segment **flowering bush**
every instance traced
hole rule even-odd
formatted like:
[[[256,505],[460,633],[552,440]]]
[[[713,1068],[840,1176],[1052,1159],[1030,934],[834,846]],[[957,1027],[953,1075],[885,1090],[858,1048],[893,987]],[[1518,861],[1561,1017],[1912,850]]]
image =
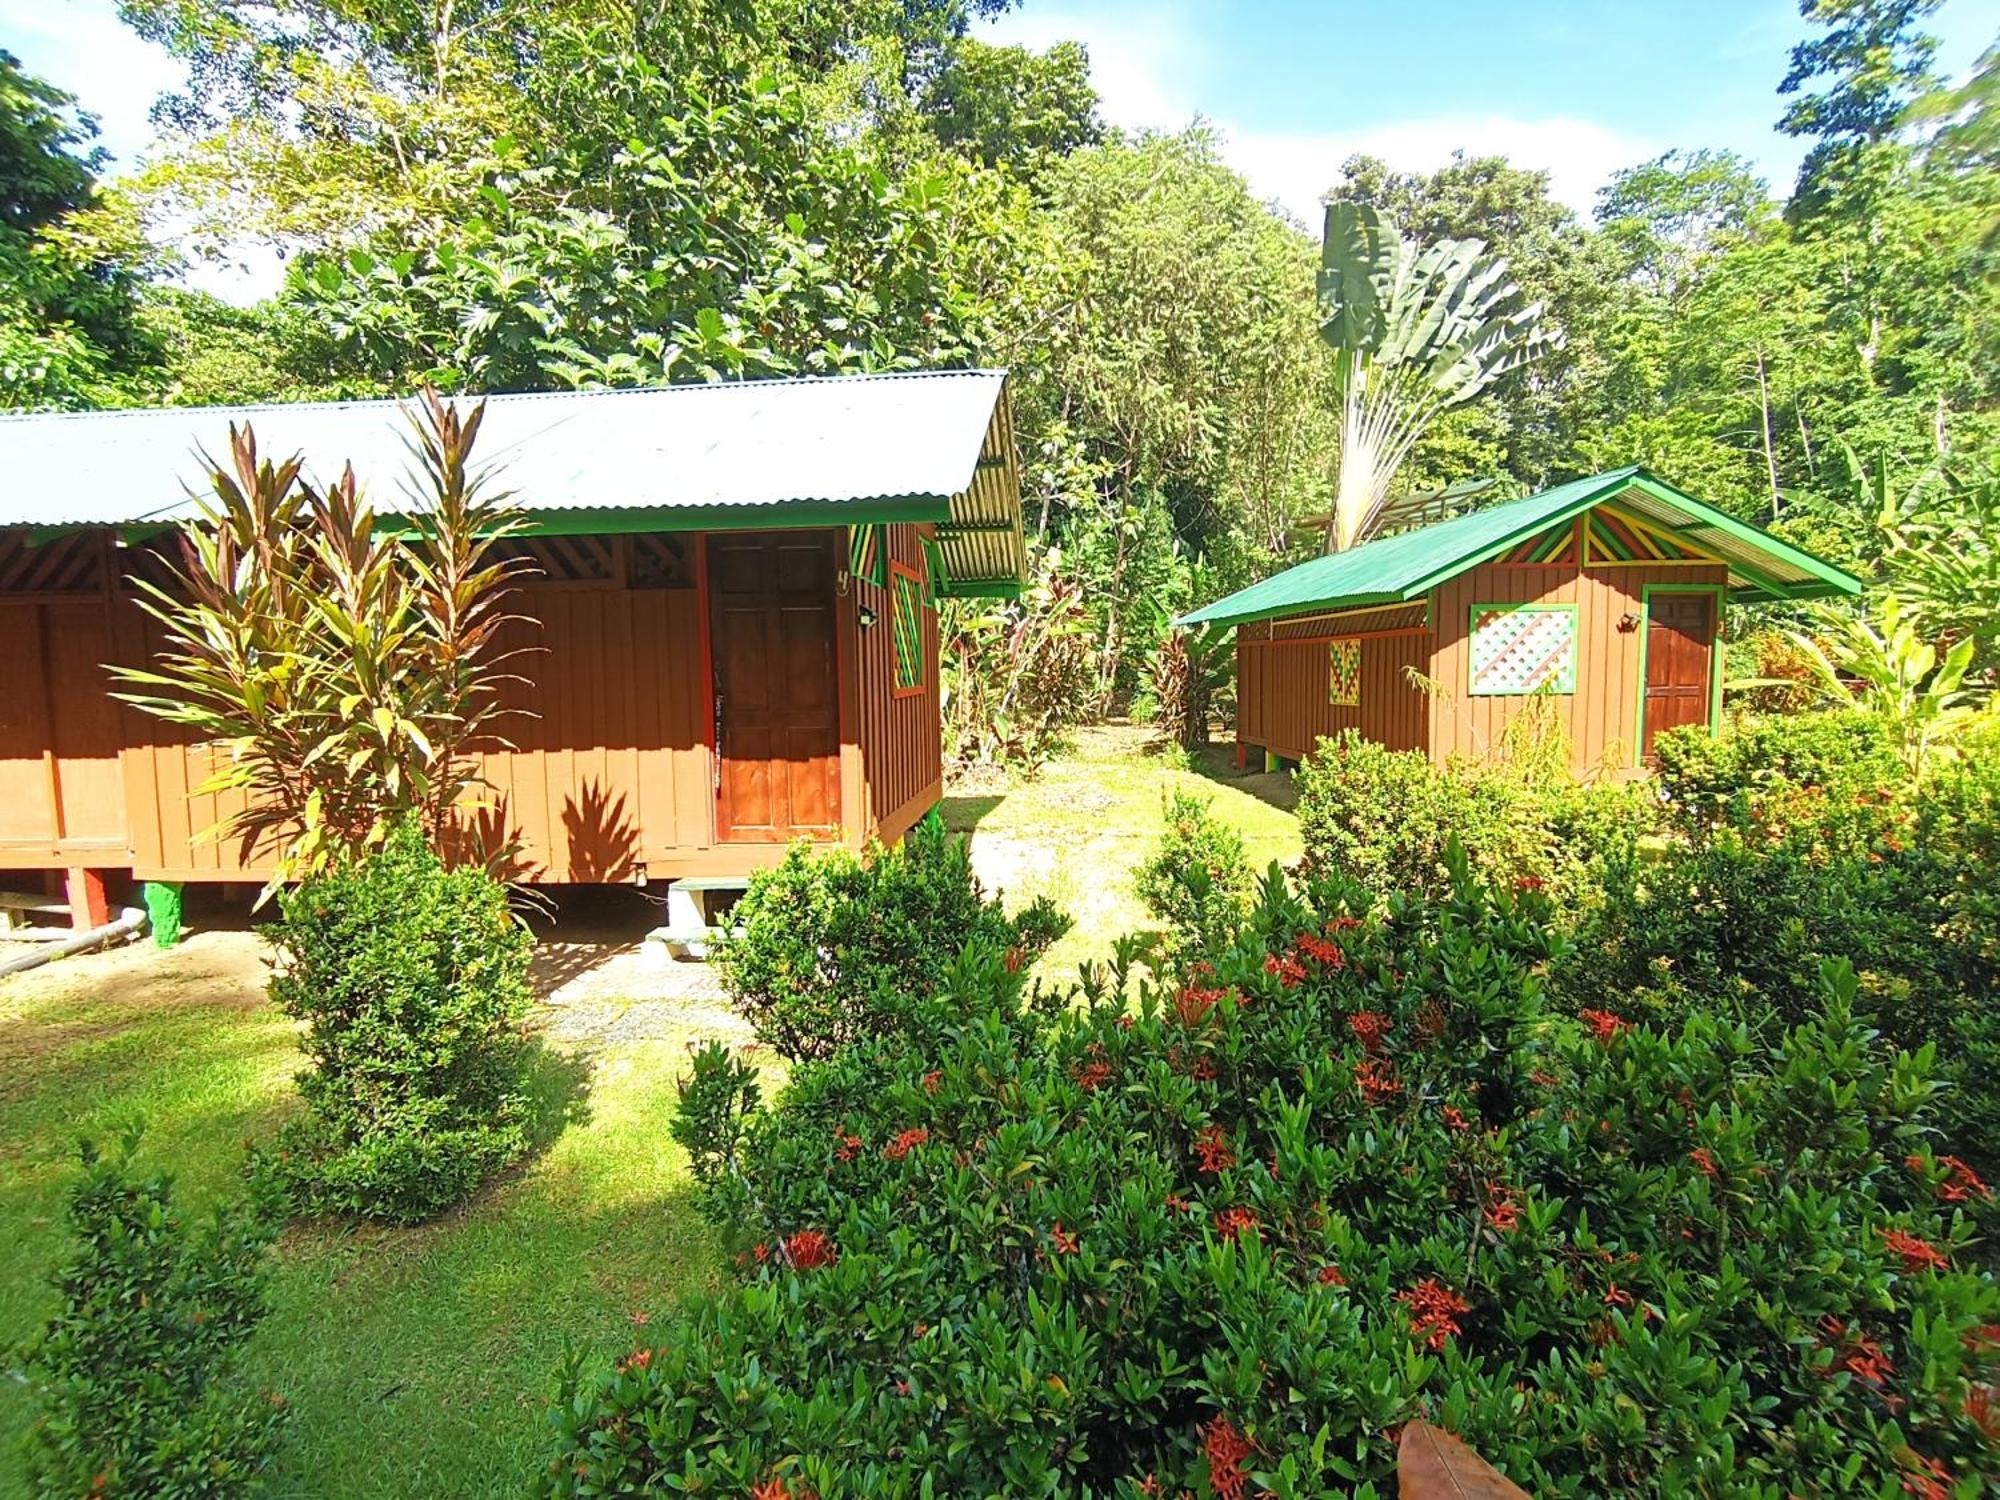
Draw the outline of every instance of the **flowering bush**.
[[[1136,891],[1149,913],[1167,924],[1172,947],[1195,953],[1220,940],[1226,943],[1248,914],[1254,883],[1245,857],[1242,837],[1233,826],[1213,816],[1206,801],[1178,790],[1166,802],[1164,831],[1155,849],[1141,865],[1135,879]]]
[[[68,1216],[76,1253],[54,1278],[62,1306],[26,1354],[27,1373],[44,1409],[27,1436],[25,1452],[34,1493],[54,1497],[220,1497],[247,1494],[256,1487],[289,1414],[281,1397],[242,1390],[232,1377],[241,1347],[265,1312],[261,1261],[282,1220],[282,1196],[273,1177],[253,1163],[249,1193],[197,1226],[185,1225],[174,1207],[169,1179],[136,1177],[131,1166],[139,1135],[134,1130],[109,1157],[86,1141],[81,1148],[82,1173],[70,1191]]]
[[[869,1037],[798,1069],[774,1108],[710,1110],[732,1187],[708,1200],[740,1251],[740,1283],[595,1375],[571,1365],[553,1418],[561,1444],[542,1481],[544,1494],[1013,1495],[1378,1496],[1393,1469],[1395,1432],[1415,1416],[1436,1420],[1536,1495],[1948,1493],[2000,1464],[2000,1289],[1964,1259],[1987,1188],[1932,1148],[1929,1057],[1893,1054],[1855,1017],[1853,973],[1828,966],[1822,1012],[1767,1044],[1728,1020],[1698,1016],[1668,1031],[1609,1009],[1584,1023],[1545,1010],[1539,971],[1558,948],[1542,893],[1478,887],[1459,865],[1445,900],[1426,906],[1327,881],[1296,891],[1273,879],[1240,936],[1167,985],[1113,966],[1071,999],[999,989],[928,1047]]]
[[[862,1037],[932,1031],[960,1009],[949,997],[960,957],[969,949],[997,948],[1018,971],[1067,930],[1068,920],[1042,899],[1011,919],[974,876],[966,844],[933,816],[921,821],[895,849],[874,848],[864,860],[842,850],[820,851],[796,844],[776,868],[757,874],[733,912],[738,930],[718,946],[717,963],[724,985],[764,1042],[789,1059],[821,1058]]]
[[[1524,879],[1546,888],[1564,912],[1578,912],[1595,901],[1604,864],[1631,860],[1653,821],[1653,802],[1643,789],[1613,784],[1578,785],[1565,769],[1551,770],[1545,758],[1489,765],[1459,760],[1440,768],[1421,751],[1393,751],[1351,730],[1322,740],[1295,775],[1305,868],[1310,875],[1341,875],[1382,894],[1442,897],[1451,887],[1446,850],[1457,843],[1478,873],[1497,884]]]
[[[270,996],[286,1013],[306,1022],[304,1046],[313,1066],[297,1080],[309,1114],[280,1137],[299,1206],[409,1224],[452,1206],[528,1150],[528,1085],[534,1056],[522,1030],[530,995],[527,977],[532,938],[511,912],[505,888],[479,868],[446,869],[412,824],[392,833],[381,852],[308,881],[281,899],[281,920],[265,931],[277,951]]]

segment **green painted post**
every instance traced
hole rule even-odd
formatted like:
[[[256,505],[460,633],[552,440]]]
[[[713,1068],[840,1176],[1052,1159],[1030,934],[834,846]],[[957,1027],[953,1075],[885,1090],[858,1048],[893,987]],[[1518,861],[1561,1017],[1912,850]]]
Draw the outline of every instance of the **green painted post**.
[[[1268,773],[1278,772],[1282,767],[1282,759],[1267,748],[1264,753],[1264,770]]]
[[[143,885],[143,897],[155,943],[159,948],[170,948],[178,942],[182,930],[183,888],[179,883],[147,881]]]

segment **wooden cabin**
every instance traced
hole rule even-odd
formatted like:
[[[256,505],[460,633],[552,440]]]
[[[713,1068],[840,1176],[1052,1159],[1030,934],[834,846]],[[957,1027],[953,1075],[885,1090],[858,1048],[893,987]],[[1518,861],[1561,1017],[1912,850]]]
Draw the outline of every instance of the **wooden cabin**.
[[[1724,603],[1807,599],[1860,592],[1859,580],[1775,536],[1702,502],[1634,466],[1594,476],[1308,561],[1189,614],[1179,623],[1233,625],[1237,640],[1239,764],[1255,750],[1269,762],[1301,760],[1325,737],[1351,728],[1390,748],[1421,751],[1434,761],[1496,754],[1508,723],[1539,695],[1547,695],[1568,735],[1577,774],[1637,773],[1662,729],[1719,721],[1722,680],[1720,633]]]
[[[967,371],[756,381],[651,390],[491,397],[476,457],[526,510],[532,527],[517,542],[536,569],[510,603],[522,618],[507,646],[535,648],[512,665],[513,747],[483,757],[493,817],[521,844],[524,877],[539,882],[627,882],[738,876],[776,861],[791,840],[850,846],[897,838],[941,798],[938,598],[1018,592],[1024,564],[1018,468],[1004,373]],[[308,475],[325,482],[350,460],[384,512],[409,464],[404,411],[387,401],[0,417],[0,822],[0,873],[60,871],[101,907],[106,878],[168,883],[262,881],[269,866],[257,853],[207,836],[232,809],[198,788],[209,751],[174,727],[115,701],[105,663],[146,663],[160,632],[134,602],[132,577],[158,565],[204,474],[199,452],[226,453],[229,423],[251,422],[265,454],[304,454]]]

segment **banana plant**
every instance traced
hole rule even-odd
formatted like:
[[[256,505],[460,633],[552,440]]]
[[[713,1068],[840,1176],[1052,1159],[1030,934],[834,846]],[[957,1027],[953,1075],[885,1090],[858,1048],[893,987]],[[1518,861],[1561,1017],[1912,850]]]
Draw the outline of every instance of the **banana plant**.
[[[1504,258],[1489,256],[1480,240],[1446,240],[1422,249],[1403,237],[1391,220],[1373,205],[1344,201],[1328,205],[1317,288],[1322,308],[1321,337],[1336,353],[1336,380],[1342,404],[1336,496],[1325,547],[1330,554],[1366,541],[1379,518],[1397,473],[1418,440],[1440,414],[1476,399],[1504,376],[1534,359],[1554,341],[1541,324],[1542,304],[1525,302]]]
[[[1822,605],[1816,612],[1816,634],[1790,633],[1830,690],[1839,698],[1880,716],[1901,730],[1905,760],[1914,775],[1920,776],[1933,747],[1948,742],[1976,717],[1979,695],[1964,684],[1977,644],[1970,638],[1961,638],[1942,654],[1921,636],[1905,603],[1891,592],[1876,599],[1871,618]]]

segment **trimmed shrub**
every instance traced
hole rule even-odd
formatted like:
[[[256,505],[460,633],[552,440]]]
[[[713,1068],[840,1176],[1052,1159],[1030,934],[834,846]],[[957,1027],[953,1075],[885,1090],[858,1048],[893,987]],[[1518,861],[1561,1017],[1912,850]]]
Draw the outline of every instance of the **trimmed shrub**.
[[[740,1247],[740,1284],[637,1343],[610,1371],[566,1372],[543,1494],[1010,1495],[1384,1496],[1400,1424],[1428,1415],[1538,1496],[1947,1492],[1996,1470],[1990,1403],[2000,1368],[2000,1287],[1963,1263],[1984,1195],[1928,1144],[1936,1095],[1928,1054],[1894,1055],[1855,1016],[1852,972],[1829,965],[1819,1014],[1767,1045],[1730,1021],[1702,1016],[1665,1031],[1606,1012],[1568,1020],[1545,1011],[1538,972],[1558,947],[1541,894],[1479,888],[1461,871],[1443,902],[1418,904],[1327,881],[1294,893],[1274,871],[1246,931],[1182,987],[1119,971],[1090,978],[1074,1006],[994,993],[930,1051],[868,1039],[799,1069],[773,1109],[709,1108],[695,1129],[738,1187],[708,1200]]]
[[[1241,836],[1235,828],[1212,814],[1208,801],[1177,789],[1166,800],[1164,829],[1156,848],[1141,865],[1135,877],[1135,890],[1148,912],[1168,925],[1170,945],[1176,952],[1197,953],[1232,937],[1248,915],[1255,884],[1245,857]]]
[[[1456,842],[1479,875],[1498,885],[1522,881],[1545,888],[1566,912],[1580,911],[1595,899],[1601,865],[1631,860],[1654,820],[1653,802],[1645,788],[1611,784],[1583,785],[1562,774],[1523,775],[1519,767],[1455,761],[1441,768],[1420,752],[1390,750],[1352,730],[1322,740],[1297,772],[1298,810],[1307,876],[1352,878],[1384,898],[1392,894],[1441,900],[1451,888],[1447,852]]]
[[[277,950],[270,996],[286,1013],[306,1023],[303,1045],[312,1066],[297,1079],[309,1116],[282,1133],[284,1160],[302,1209],[416,1223],[458,1203],[529,1149],[527,1094],[533,1053],[523,1029],[532,994],[527,978],[533,939],[510,909],[506,888],[478,867],[446,868],[412,825],[394,831],[382,852],[309,881],[280,898],[282,919],[264,931]]]
[[[1899,735],[1880,718],[1851,710],[1741,719],[1719,736],[1697,727],[1669,731],[1656,739],[1657,781],[1671,831],[1697,841],[1719,828],[1764,832],[1774,823],[1789,824],[1805,818],[1824,823],[1830,810],[1883,801],[1907,779]]]
[[[864,859],[844,850],[817,851],[798,843],[777,867],[757,874],[734,910],[735,931],[718,945],[716,960],[722,981],[763,1042],[788,1059],[823,1058],[864,1037],[932,1033],[954,1010],[952,973],[962,953],[981,946],[1001,950],[1019,972],[1069,928],[1068,920],[1043,898],[1010,919],[997,899],[989,899],[972,869],[966,841],[949,833],[933,814],[911,829],[897,848],[871,848]]]
[[[265,1313],[262,1263],[283,1216],[281,1188],[253,1161],[248,1195],[226,1204],[197,1226],[186,1226],[175,1206],[169,1177],[138,1178],[132,1166],[140,1135],[133,1130],[108,1157],[86,1141],[80,1148],[82,1173],[70,1190],[67,1216],[75,1251],[53,1280],[61,1296],[61,1308],[24,1355],[28,1375],[43,1407],[24,1444],[33,1492],[41,1496],[220,1497],[245,1495],[257,1488],[289,1414],[282,1397],[246,1391],[235,1378],[239,1351]]]

